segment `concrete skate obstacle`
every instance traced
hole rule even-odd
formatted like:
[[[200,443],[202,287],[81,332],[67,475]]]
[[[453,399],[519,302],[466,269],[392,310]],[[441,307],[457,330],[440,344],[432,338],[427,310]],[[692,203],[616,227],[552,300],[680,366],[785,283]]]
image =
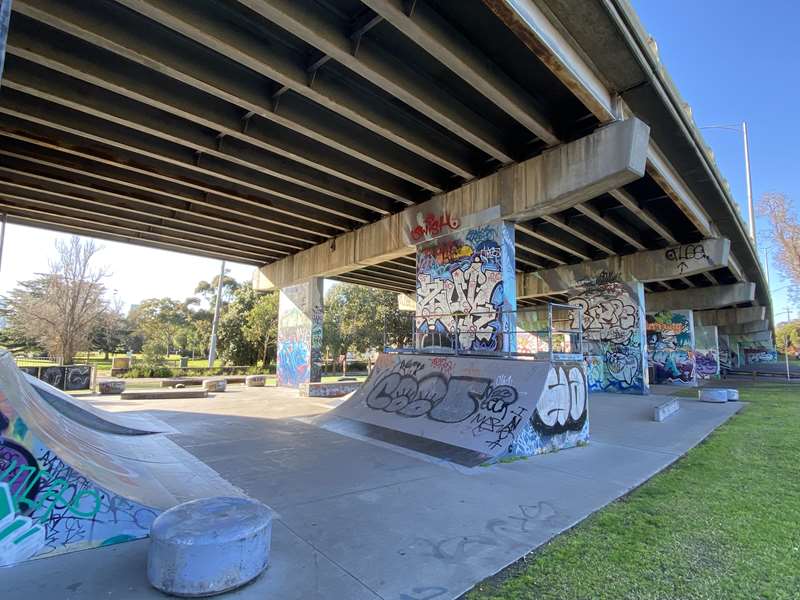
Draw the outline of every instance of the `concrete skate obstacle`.
[[[163,513],[154,521],[150,531],[151,541],[148,553],[147,574],[149,582],[157,589],[172,595],[190,597],[215,595],[236,589],[252,580],[265,570],[269,561],[273,513],[268,507],[254,500],[243,498],[216,497],[197,500],[179,505]]]

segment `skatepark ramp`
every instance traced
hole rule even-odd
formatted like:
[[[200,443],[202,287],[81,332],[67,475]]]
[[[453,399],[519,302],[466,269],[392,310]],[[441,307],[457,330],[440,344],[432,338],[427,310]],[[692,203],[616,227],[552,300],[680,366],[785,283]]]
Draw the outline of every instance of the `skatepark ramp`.
[[[0,566],[8,566],[24,560],[112,544],[145,537],[153,520],[160,512],[186,501],[212,496],[243,496],[242,492],[232,486],[206,465],[165,437],[158,422],[141,417],[105,413],[38,381],[32,381],[18,369],[9,353],[0,351]]]
[[[584,363],[479,356],[414,354],[381,354],[366,382],[322,421],[324,426],[341,433],[361,435],[470,466],[508,456],[531,455],[573,446],[588,440],[588,393]]]

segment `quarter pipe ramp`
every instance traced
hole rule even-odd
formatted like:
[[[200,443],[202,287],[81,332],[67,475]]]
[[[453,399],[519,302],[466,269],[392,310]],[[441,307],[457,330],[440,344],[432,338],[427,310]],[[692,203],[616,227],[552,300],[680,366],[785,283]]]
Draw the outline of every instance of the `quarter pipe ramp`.
[[[466,464],[473,465],[511,455],[530,455],[573,446],[588,439],[588,397],[584,363],[563,363],[477,356],[435,356],[427,354],[381,354],[367,380],[349,399],[338,406],[330,415],[374,426],[350,431]],[[333,424],[332,429],[347,432]]]
[[[184,501],[218,495],[244,495],[206,465],[159,433],[150,433],[141,429],[142,421],[109,414],[87,406],[78,400],[61,398],[40,384],[32,385],[6,351],[0,354],[0,565],[7,566],[23,560],[122,542],[147,536],[153,520],[160,512]]]

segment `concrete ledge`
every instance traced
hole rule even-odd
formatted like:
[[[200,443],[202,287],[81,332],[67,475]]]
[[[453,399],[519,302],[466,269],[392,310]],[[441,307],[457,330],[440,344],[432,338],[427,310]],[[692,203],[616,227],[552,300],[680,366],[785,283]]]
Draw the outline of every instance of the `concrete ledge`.
[[[266,383],[266,375],[262,374],[257,374],[255,375],[250,375],[246,376],[245,381],[246,387],[264,387]]]
[[[206,398],[209,391],[200,389],[178,389],[176,390],[148,390],[126,391],[121,394],[121,399],[132,400],[157,399],[195,398]]]
[[[677,398],[671,398],[665,402],[654,407],[654,421],[661,422],[678,412],[681,407]]]
[[[227,383],[224,378],[215,378],[211,379],[207,379],[203,380],[202,384],[202,388],[210,392],[222,392],[226,391]]]
[[[120,394],[125,391],[126,385],[126,381],[122,379],[103,379],[98,381],[98,390],[100,394]]]
[[[164,388],[169,387],[174,387],[178,385],[189,386],[201,386],[205,380],[211,379],[208,377],[180,377],[176,378],[172,378],[164,379],[160,382],[160,386]],[[220,376],[213,379],[221,379],[225,381],[229,384],[240,383],[245,383],[246,380],[246,376]]]
[[[363,382],[355,381],[339,381],[333,382],[304,383],[299,386],[299,395],[302,397],[336,397],[348,394],[359,388]]]

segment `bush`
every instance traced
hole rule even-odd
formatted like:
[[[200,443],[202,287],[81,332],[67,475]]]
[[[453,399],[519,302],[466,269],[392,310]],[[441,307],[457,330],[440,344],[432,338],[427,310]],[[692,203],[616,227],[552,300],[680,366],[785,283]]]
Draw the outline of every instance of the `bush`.
[[[176,371],[168,367],[158,366],[142,365],[130,369],[120,374],[120,377],[125,378],[168,378],[176,376]]]

